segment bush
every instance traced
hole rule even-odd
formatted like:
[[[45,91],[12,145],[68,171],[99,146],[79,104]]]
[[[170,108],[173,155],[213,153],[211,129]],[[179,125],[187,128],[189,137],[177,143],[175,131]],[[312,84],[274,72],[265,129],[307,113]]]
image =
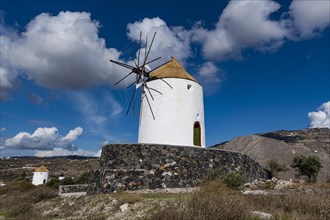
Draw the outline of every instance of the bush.
[[[270,170],[275,176],[280,172],[284,172],[288,170],[288,169],[285,164],[280,164],[277,159],[271,159],[267,164]]]
[[[91,172],[86,172],[84,173],[77,179],[76,184],[85,184],[89,183],[90,178],[91,176]]]
[[[225,185],[233,189],[235,189],[237,190],[241,188],[245,182],[245,180],[243,176],[240,173],[236,172],[231,172],[224,176],[220,179]]]
[[[62,180],[56,179],[55,178],[50,180],[46,183],[46,186],[49,187],[56,189],[60,188],[59,187],[59,185],[72,185],[76,184],[76,183],[72,177],[66,177],[66,178]]]
[[[61,185],[61,181],[57,179],[50,179],[46,184],[47,187],[52,187],[50,188],[58,189],[59,185]]]
[[[322,167],[321,163],[318,157],[314,156],[312,156],[306,157],[302,155],[299,155],[295,157],[291,166],[296,169],[299,173],[299,174],[303,176],[307,176],[308,180],[308,182],[316,182],[318,173]]]

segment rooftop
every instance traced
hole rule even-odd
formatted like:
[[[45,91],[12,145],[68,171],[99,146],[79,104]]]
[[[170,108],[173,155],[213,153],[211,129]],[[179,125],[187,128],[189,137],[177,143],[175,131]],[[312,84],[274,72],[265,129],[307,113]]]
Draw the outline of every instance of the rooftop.
[[[186,79],[194,81],[198,83],[198,81],[188,73],[186,71],[178,61],[173,57],[171,57],[171,60],[165,63],[156,69],[152,72],[151,72],[149,80],[153,80],[163,78],[177,78]]]

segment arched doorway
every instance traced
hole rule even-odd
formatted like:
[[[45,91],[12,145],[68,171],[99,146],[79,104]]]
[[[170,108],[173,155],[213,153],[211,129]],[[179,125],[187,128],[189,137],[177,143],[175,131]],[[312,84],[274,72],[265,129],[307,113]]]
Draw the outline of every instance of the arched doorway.
[[[193,133],[193,142],[195,146],[201,146],[201,129],[200,124],[197,120],[194,124]]]

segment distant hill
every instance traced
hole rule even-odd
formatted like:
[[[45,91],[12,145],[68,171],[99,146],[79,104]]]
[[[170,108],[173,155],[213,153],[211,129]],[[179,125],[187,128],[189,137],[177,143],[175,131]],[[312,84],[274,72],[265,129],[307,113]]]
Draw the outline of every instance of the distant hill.
[[[286,180],[295,179],[296,172],[290,166],[293,160],[296,155],[302,155],[309,156],[314,155],[320,158],[323,167],[318,176],[318,181],[322,182],[326,182],[330,181],[330,129],[326,128],[316,128],[314,129],[295,130],[291,131],[283,130],[260,134],[239,137],[227,142],[226,142],[212,146],[213,147],[228,150],[240,152],[247,155],[266,167],[268,162],[272,159],[277,159],[279,163],[284,164],[289,168],[289,170],[279,174],[279,177]]]

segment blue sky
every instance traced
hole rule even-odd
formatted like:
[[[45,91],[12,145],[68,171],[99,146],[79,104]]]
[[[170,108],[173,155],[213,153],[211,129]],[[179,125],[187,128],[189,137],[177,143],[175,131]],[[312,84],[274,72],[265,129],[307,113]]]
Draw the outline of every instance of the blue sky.
[[[129,63],[136,55],[140,31],[150,40],[154,32],[158,32],[150,54],[151,58],[162,57],[158,64],[166,61],[174,55],[184,66],[188,72],[200,81],[204,89],[206,144],[210,146],[239,136],[284,129],[291,130],[312,127],[330,127],[330,35],[329,24],[330,4],[329,0],[299,1],[277,1],[273,0],[253,1],[213,1],[209,0],[175,1],[107,1],[103,0],[81,1],[48,0],[36,1],[1,0],[1,67],[0,71],[1,87],[0,133],[1,156],[22,155],[56,155],[73,154],[90,155],[98,152],[105,143],[137,143],[138,125],[138,114],[125,116],[129,97],[132,91],[125,91],[124,85],[114,86],[115,82],[127,72],[108,61],[113,59]]]

